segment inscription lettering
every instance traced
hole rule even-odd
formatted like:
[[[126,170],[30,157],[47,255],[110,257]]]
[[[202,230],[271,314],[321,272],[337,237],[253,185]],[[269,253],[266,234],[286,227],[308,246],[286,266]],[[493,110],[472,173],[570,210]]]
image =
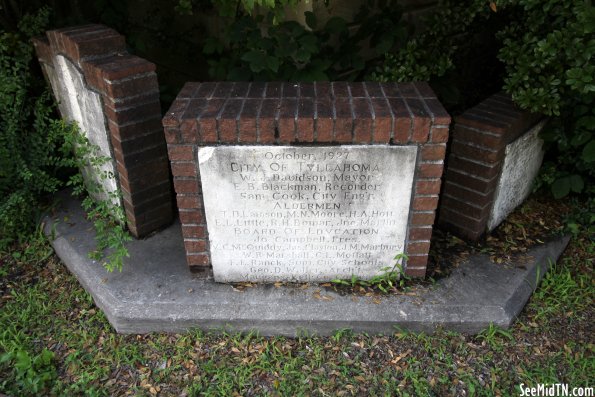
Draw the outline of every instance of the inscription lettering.
[[[364,279],[379,274],[383,268],[393,264],[393,257],[404,249],[417,147],[362,146],[312,147],[222,146],[213,148],[200,148],[208,156],[199,154],[201,179],[214,276],[217,281],[322,281],[354,275]]]

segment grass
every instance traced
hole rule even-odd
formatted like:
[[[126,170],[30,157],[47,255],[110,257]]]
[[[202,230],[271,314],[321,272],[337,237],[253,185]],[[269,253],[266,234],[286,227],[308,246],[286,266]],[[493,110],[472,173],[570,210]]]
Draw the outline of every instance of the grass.
[[[41,395],[136,396],[310,396],[416,396],[435,395],[500,396],[519,395],[518,385],[562,382],[574,386],[590,386],[595,369],[593,337],[593,243],[587,234],[578,233],[572,240],[561,261],[547,274],[518,320],[511,329],[505,330],[492,326],[475,336],[439,330],[435,335],[409,333],[398,329],[389,335],[360,335],[344,329],[329,337],[262,337],[255,334],[208,334],[197,330],[186,334],[118,335],[113,331],[102,312],[94,306],[91,298],[68,272],[40,238],[16,252],[0,254],[2,274],[0,285],[0,392],[13,396]]]

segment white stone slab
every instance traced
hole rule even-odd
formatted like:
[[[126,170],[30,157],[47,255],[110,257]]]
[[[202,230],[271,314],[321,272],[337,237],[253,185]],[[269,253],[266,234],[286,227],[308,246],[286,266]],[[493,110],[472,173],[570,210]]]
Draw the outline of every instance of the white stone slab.
[[[242,281],[326,281],[337,278],[349,278],[353,275],[363,279],[368,279],[383,272],[383,268],[394,265],[394,256],[404,251],[412,188],[418,147],[370,146],[303,147],[257,146],[220,146],[199,148],[198,156],[214,277],[219,282]]]
[[[110,194],[117,191],[117,185],[115,169],[115,162],[111,154],[109,136],[106,126],[100,94],[86,88],[84,77],[75,65],[62,55],[56,55],[54,59],[54,72],[48,74],[54,93],[59,104],[59,108],[63,118],[77,123],[81,131],[88,139],[91,144],[98,148],[97,157],[103,157],[111,159],[94,169],[90,165],[83,170],[83,174],[87,183],[99,183],[103,188],[103,192],[92,193],[97,200],[106,200]],[[113,197],[112,201],[114,205],[121,205],[120,200]]]
[[[513,142],[507,145],[505,152],[504,164],[496,190],[494,203],[490,215],[487,228],[491,231],[496,227],[519,205],[527,198],[531,191],[534,179],[537,175],[541,166],[544,154],[543,145],[543,140],[539,137],[539,133],[545,125],[546,120],[543,120],[523,135]]]

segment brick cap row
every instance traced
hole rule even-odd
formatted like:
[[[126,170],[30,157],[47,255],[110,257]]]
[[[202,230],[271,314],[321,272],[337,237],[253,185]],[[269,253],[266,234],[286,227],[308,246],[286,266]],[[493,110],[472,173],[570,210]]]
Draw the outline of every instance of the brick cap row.
[[[477,105],[467,110],[462,114],[455,118],[455,130],[460,129],[469,128],[478,132],[490,134],[499,142],[493,146],[499,148],[513,141],[526,131],[530,127],[537,123],[544,116],[537,113],[533,113],[520,109],[513,101],[511,96],[504,92],[500,92],[489,97]],[[471,141],[466,137],[461,137],[463,141]],[[456,131],[453,138],[457,139],[457,133]]]
[[[156,66],[152,63],[144,59],[128,53],[126,49],[125,38],[116,31],[103,25],[97,24],[90,24],[47,31],[45,36],[36,37],[32,39],[39,61],[52,66],[54,55],[63,55],[78,66],[84,72],[88,85],[99,92],[111,91],[109,84],[155,72]]]
[[[430,125],[449,125],[451,118],[439,102],[428,84],[424,82],[402,83],[358,82],[324,82],[302,83],[262,82],[205,82],[203,83],[187,83],[183,88],[167,113],[163,121],[164,126],[178,128],[185,120],[226,119],[254,119],[262,118],[293,119],[372,120],[381,118],[396,119],[427,119]],[[267,104],[266,115],[259,105],[251,106],[259,102]],[[244,105],[247,101],[251,102],[249,109],[244,109]],[[275,109],[271,110],[268,105],[275,105]]]

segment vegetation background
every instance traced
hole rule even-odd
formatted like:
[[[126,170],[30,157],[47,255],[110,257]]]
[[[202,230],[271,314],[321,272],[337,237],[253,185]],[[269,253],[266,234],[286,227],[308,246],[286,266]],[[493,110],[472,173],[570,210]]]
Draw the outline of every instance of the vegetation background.
[[[548,188],[557,199],[573,193],[593,197],[595,165],[595,67],[592,60],[595,50],[595,12],[589,0],[524,0],[406,1],[406,9],[393,0],[355,0],[350,3],[349,21],[337,14],[338,1],[300,2],[296,0],[163,0],[149,2],[140,0],[97,0],[86,2],[78,0],[1,0],[0,5],[2,82],[0,102],[3,110],[0,152],[0,214],[3,246],[32,230],[40,205],[29,205],[56,190],[73,170],[63,143],[69,129],[58,122],[51,98],[46,89],[29,40],[47,29],[90,23],[103,23],[125,35],[131,51],[157,64],[162,104],[167,108],[184,82],[210,80],[287,80],[292,81],[373,79],[387,81],[428,80],[452,115],[461,112],[491,94],[503,89],[509,92],[520,107],[550,116],[552,120],[543,135],[549,152],[537,185]],[[410,11],[416,4],[432,8],[413,21]]]

